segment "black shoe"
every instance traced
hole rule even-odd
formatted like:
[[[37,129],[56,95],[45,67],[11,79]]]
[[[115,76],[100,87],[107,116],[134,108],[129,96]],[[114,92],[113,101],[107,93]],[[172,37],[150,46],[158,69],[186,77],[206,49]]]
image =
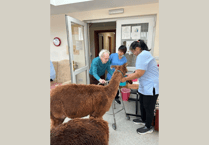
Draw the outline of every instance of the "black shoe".
[[[115,101],[117,104],[121,104],[120,100],[117,98],[115,98]]]
[[[145,123],[146,122],[142,121],[141,117],[140,119],[133,119],[133,121],[136,125],[137,124],[145,125]]]
[[[138,134],[144,135],[142,134],[152,133],[154,129],[152,126],[149,128],[148,128],[145,126],[141,128],[139,128],[136,130]]]

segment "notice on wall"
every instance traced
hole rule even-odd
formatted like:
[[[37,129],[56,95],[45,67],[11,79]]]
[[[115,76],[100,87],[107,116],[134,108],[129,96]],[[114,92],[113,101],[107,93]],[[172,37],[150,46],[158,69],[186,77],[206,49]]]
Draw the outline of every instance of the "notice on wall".
[[[131,37],[130,38],[131,32],[131,26],[123,26],[122,29],[122,39],[130,39]]]
[[[132,31],[131,35],[132,39],[140,39],[141,30],[141,26],[132,26]]]
[[[143,38],[147,38],[147,36],[148,32],[141,32],[141,37]]]
[[[79,36],[78,40],[83,40],[83,35],[82,28],[80,27],[78,27],[78,36]]]
[[[130,46],[132,42],[135,42],[133,41],[126,41],[127,53],[129,53],[129,55],[133,53],[130,51]]]
[[[82,42],[84,41],[76,41],[76,50],[82,50],[83,48]]]
[[[133,41],[126,41],[126,45],[127,49],[129,49],[132,42],[135,42]]]

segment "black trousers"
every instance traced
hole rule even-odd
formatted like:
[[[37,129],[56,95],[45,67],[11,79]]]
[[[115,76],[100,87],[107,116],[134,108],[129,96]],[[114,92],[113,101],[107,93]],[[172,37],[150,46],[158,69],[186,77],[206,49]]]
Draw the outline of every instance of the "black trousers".
[[[154,112],[156,101],[159,95],[158,93],[156,96],[155,92],[155,88],[153,88],[153,95],[144,95],[140,93],[139,92],[140,96],[139,100],[140,102],[141,117],[142,121],[146,122],[145,123],[145,126],[148,128],[150,128],[151,125],[154,117]]]
[[[95,79],[93,75],[89,74],[90,80],[90,84],[96,84],[96,85],[100,82],[96,79]],[[105,79],[105,74],[102,76],[100,76],[101,79]]]
[[[116,95],[115,98],[115,99],[119,99],[119,95],[118,97],[119,94],[119,90],[118,90]]]

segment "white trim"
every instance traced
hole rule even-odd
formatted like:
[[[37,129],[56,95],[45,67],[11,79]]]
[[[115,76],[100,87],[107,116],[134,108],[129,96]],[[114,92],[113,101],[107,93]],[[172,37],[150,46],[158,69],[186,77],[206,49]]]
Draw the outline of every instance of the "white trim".
[[[87,23],[85,23],[81,21],[66,15],[65,14],[66,18],[67,31],[68,43],[70,55],[69,56],[71,71],[71,75],[72,73],[71,77],[72,83],[76,83],[76,75],[85,71],[87,71],[86,74],[86,78],[87,76],[86,80],[88,85],[90,83],[89,76],[89,52],[88,54],[89,49],[88,45],[87,28]],[[73,52],[73,48],[72,33],[72,29],[71,24],[72,22],[83,26],[84,28],[84,41],[85,55],[85,59],[86,65],[83,67],[74,71],[73,70],[73,64],[72,66],[74,58]]]
[[[88,45],[88,35],[87,37],[88,34],[87,29],[88,31],[87,27],[87,23],[85,23],[84,27],[84,31],[85,43],[84,48],[85,46],[85,53],[86,67],[86,72],[87,70],[86,74],[87,80],[86,79],[88,85],[89,83],[90,85],[89,74],[89,49],[90,47]]]
[[[152,17],[156,16],[156,14],[151,14],[153,15],[142,15],[128,16],[121,17],[111,18],[96,19],[89,20],[85,20],[82,22],[89,23],[95,23],[110,22],[116,22],[118,20],[126,20],[138,18],[154,18]]]
[[[76,83],[75,74],[74,76],[73,69],[73,65],[72,60],[74,60],[74,58],[72,54],[73,54],[73,49],[72,34],[71,24],[70,17],[66,15],[65,14],[66,19],[67,29],[68,30],[67,35],[68,43],[69,55],[69,59],[71,66],[70,64],[71,69],[70,67],[71,73],[71,81],[72,83]]]
[[[152,43],[151,52],[152,56],[154,53],[155,39],[156,29],[156,21],[157,17],[156,19],[157,16],[155,14],[154,18],[153,31]],[[149,47],[149,49],[150,49],[150,48]]]
[[[116,19],[100,19],[96,20],[87,20],[83,22],[90,23],[96,23],[109,22],[116,22],[118,20]]]
[[[72,17],[68,16],[68,20],[77,24],[82,25],[84,26],[86,23]]]
[[[88,49],[89,47],[88,52],[88,57],[89,63],[88,61],[89,65],[88,63],[89,68],[87,69],[90,69],[91,61],[90,61],[91,59],[90,52],[91,54],[90,49],[90,34],[89,23],[87,23],[87,31],[88,37],[87,35],[88,40],[87,38],[88,42]]]
[[[85,66],[80,68],[75,70],[74,73],[76,75],[88,69],[88,66]]]
[[[66,28],[67,40],[68,48],[68,52],[70,52],[70,48],[69,37],[69,32],[68,34],[69,30],[69,29],[68,25],[69,27],[67,15],[65,15]],[[69,58],[70,70],[71,70],[73,70],[71,60],[70,54],[69,53]],[[72,71],[71,71],[70,76],[71,74],[71,81],[72,83],[73,74],[72,76]]]

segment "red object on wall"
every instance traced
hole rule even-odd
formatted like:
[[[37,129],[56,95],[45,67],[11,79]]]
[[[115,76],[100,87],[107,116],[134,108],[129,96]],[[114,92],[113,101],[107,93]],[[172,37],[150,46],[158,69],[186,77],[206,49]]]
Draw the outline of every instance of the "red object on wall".
[[[156,131],[159,131],[159,109],[156,109],[155,122],[155,127],[154,127]]]
[[[59,37],[55,37],[53,40],[53,44],[57,47],[61,45],[61,41]]]

